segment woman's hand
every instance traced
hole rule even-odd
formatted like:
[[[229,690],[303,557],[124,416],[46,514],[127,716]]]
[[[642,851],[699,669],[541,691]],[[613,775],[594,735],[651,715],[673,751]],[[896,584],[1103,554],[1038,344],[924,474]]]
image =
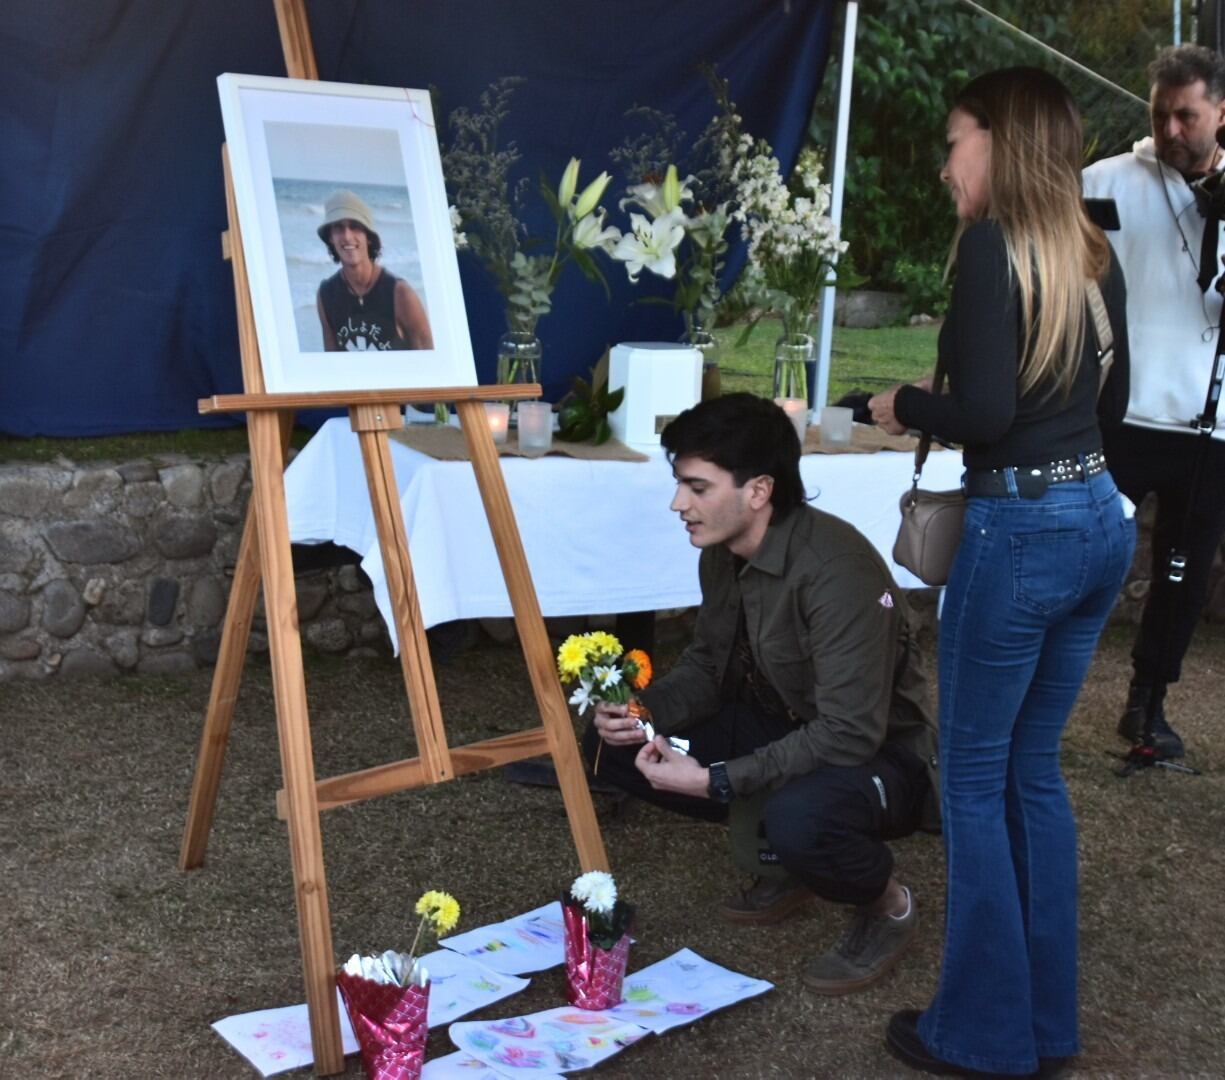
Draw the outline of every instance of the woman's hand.
[[[891,435],[904,435],[907,427],[897,419],[894,410],[894,402],[899,386],[894,386],[888,390],[871,398],[868,403],[875,424]]]

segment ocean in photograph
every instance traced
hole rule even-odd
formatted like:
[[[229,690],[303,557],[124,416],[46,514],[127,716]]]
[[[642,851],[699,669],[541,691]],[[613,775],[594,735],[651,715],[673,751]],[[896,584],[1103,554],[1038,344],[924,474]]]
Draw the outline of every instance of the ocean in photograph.
[[[299,352],[323,351],[323,343],[316,305],[316,296],[320,283],[339,269],[316,232],[324,217],[326,197],[339,188],[350,190],[363,199],[370,208],[375,228],[382,242],[382,253],[378,261],[384,269],[407,281],[418,294],[428,314],[430,307],[423,279],[409,192],[401,186],[274,178],[273,184],[293,306]]]

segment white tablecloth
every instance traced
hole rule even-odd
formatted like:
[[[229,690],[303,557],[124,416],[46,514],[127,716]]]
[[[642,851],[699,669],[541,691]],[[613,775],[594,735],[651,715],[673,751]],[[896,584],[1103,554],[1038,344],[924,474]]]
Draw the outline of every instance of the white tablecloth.
[[[664,456],[656,451],[649,462],[580,461],[560,456],[500,459],[542,611],[546,615],[575,615],[657,610],[695,605],[699,600],[697,553],[669,505],[675,486]],[[392,440],[391,448],[423,618],[427,627],[452,620],[513,614],[470,462],[438,461]],[[375,599],[395,641],[395,632],[358,443],[347,418],[329,420],[298,454],[284,475],[291,542],[302,543],[333,541],[363,555],[361,566],[373,582]],[[881,451],[875,454],[805,455],[801,460],[802,476],[813,505],[853,523],[883,555],[903,588],[921,584],[889,558],[898,525],[898,501],[912,474],[913,456]],[[957,487],[961,471],[960,454],[944,451],[929,456],[922,485],[933,490]]]

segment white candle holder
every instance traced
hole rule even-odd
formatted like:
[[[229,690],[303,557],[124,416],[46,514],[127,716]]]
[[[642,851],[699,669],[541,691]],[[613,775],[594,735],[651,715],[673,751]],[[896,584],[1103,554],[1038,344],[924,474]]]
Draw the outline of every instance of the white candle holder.
[[[485,402],[484,406],[487,420],[495,445],[504,445],[507,441],[509,422],[509,405],[504,402]]]
[[[806,434],[808,415],[808,407],[806,399],[789,397],[776,397],[775,402],[787,415],[795,428],[802,450]]]
[[[822,445],[838,447],[850,446],[852,439],[853,410],[847,407],[837,406],[826,406],[821,409],[820,420],[820,441]]]
[[[536,401],[525,401],[519,403],[517,411],[519,449],[525,453],[544,454],[551,448],[553,432],[553,408],[548,402]]]

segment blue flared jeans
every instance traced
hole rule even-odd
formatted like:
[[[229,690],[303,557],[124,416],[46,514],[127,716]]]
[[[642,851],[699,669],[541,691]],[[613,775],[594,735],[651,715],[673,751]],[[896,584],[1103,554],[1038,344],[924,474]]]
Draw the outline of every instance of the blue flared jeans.
[[[945,952],[937,994],[919,1021],[919,1035],[929,1050],[944,1061],[983,1071],[1024,1074],[1036,1070],[1039,1057],[1064,1057],[1079,1052],[1077,1012],[1077,863],[1075,823],[1059,763],[1061,733],[1076,700],[1101,631],[1131,563],[1136,535],[1109,472],[1086,480],[1054,485],[1040,498],[968,498],[962,541],[947,585],[940,630],[939,667],[942,810],[948,874]]]

